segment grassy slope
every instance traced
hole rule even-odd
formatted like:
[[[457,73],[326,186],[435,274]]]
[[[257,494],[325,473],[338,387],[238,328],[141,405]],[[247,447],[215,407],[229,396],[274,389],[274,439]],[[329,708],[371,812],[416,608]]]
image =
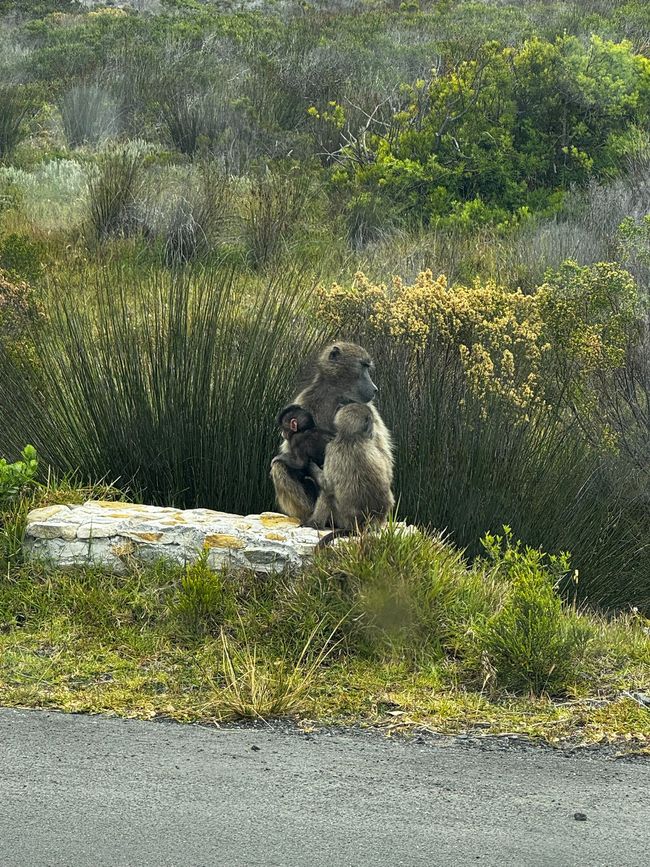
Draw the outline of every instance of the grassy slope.
[[[16,563],[7,566],[0,581],[0,700],[1,704],[185,721],[216,722],[248,716],[294,716],[304,721],[370,724],[396,731],[421,726],[443,732],[519,733],[551,742],[622,742],[626,750],[645,751],[650,743],[650,713],[625,692],[647,690],[650,683],[650,630],[648,622],[633,613],[611,620],[564,605],[556,618],[560,624],[577,622],[590,633],[586,649],[567,644],[562,651],[566,659],[539,658],[540,645],[550,646],[557,636],[553,630],[533,636],[529,656],[551,678],[554,666],[568,662],[566,678],[551,699],[543,689],[509,691],[501,685],[509,667],[530,668],[530,662],[497,656],[480,625],[504,608],[517,575],[501,575],[502,565],[486,562],[469,569],[458,552],[442,541],[417,535],[405,541],[389,531],[382,541],[350,542],[338,552],[329,552],[303,575],[266,579],[251,575],[213,575],[200,565],[183,570],[164,567],[142,570],[133,563],[121,578],[90,570],[62,574]]]

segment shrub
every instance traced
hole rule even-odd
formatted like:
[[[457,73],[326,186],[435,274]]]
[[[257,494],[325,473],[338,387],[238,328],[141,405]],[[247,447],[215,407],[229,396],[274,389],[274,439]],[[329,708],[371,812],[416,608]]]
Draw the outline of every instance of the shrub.
[[[194,94],[172,89],[168,94],[163,95],[161,106],[163,119],[171,142],[182,153],[192,156],[200,149],[210,148],[216,143],[224,127],[220,102],[212,93]]]
[[[246,208],[244,232],[253,266],[259,268],[269,264],[288,243],[299,221],[309,206],[311,180],[308,173],[295,167],[286,174],[281,168],[271,169],[255,177],[252,182]]]
[[[292,584],[281,616],[286,628],[298,642],[302,639],[302,630],[315,628],[320,621],[324,639],[326,630],[334,628],[349,652],[372,658],[432,659],[438,657],[446,650],[454,650],[468,620],[479,613],[489,611],[490,589],[479,573],[467,569],[461,553],[441,538],[418,531],[406,531],[398,526],[390,526],[379,534],[368,534],[357,540],[338,543],[320,556],[314,570],[309,570]]]
[[[129,235],[139,228],[135,218],[135,200],[143,175],[145,150],[141,143],[133,142],[128,145],[112,148],[105,151],[99,160],[97,172],[89,177],[89,217],[91,237],[100,242],[115,234]]]
[[[0,346],[6,347],[8,343],[20,340],[30,328],[44,318],[44,311],[33,290],[27,283],[22,281],[16,282],[0,270]]]
[[[221,573],[211,571],[208,567],[205,554],[194,563],[185,567],[177,594],[171,604],[170,614],[172,621],[176,624],[181,633],[193,638],[199,638],[209,635],[218,635],[223,624],[233,619],[236,608],[233,595],[229,590],[227,583],[227,576]]]
[[[19,85],[5,85],[0,86],[0,159],[5,159],[10,156],[20,142],[25,138],[28,133],[25,122],[36,114],[38,107],[34,97],[28,89]]]
[[[60,108],[65,133],[69,147],[76,147],[86,144],[97,145],[117,132],[118,126],[117,106],[109,94],[99,86],[90,84],[80,84],[72,87],[63,97]]]
[[[17,497],[26,488],[33,483],[38,469],[38,459],[36,451],[31,445],[26,445],[22,451],[20,460],[10,464],[4,458],[0,458],[0,508],[6,507],[12,499]]]
[[[175,202],[165,230],[165,262],[170,267],[185,264],[211,250],[221,230],[228,220],[231,201],[230,187],[227,179],[216,167],[213,163],[203,163],[200,168],[200,178],[196,188],[187,190],[185,195]]]
[[[486,680],[491,680],[495,686],[512,691],[556,694],[565,693],[578,679],[579,666],[593,631],[591,625],[574,611],[564,607],[556,591],[558,581],[570,569],[567,555],[546,558],[540,551],[513,542],[510,528],[504,526],[505,536],[486,535],[482,541],[497,577],[507,585],[501,606],[494,614],[478,621],[473,630],[474,653],[481,662]]]
[[[586,47],[579,38],[564,35],[550,42],[535,36],[516,48],[503,48],[493,41],[484,45],[475,58],[462,60],[449,69],[404,89],[404,97],[389,123],[369,121],[356,139],[341,155],[345,165],[334,172],[334,180],[357,195],[364,191],[380,194],[388,207],[400,209],[407,219],[433,221],[459,225],[499,224],[557,204],[554,192],[619,170],[621,151],[632,145],[634,129],[646,125],[650,110],[649,60],[633,53],[629,43],[616,44],[594,35]]]
[[[19,208],[28,219],[30,224],[40,229],[62,231],[71,229],[82,220],[84,209],[84,197],[87,191],[87,171],[79,162],[65,159],[51,159],[40,164],[32,171],[26,171],[10,166],[0,169],[0,176],[16,196]]]
[[[330,643],[331,635],[326,639],[318,652],[312,652],[312,644],[316,632],[311,633],[295,660],[285,655],[271,660],[258,650],[257,646],[251,645],[244,631],[242,644],[238,646],[221,630],[223,680],[225,685],[213,683],[213,687],[219,694],[219,699],[229,714],[237,718],[265,719],[280,716],[284,717],[302,711],[309,698],[309,693],[318,677],[320,668],[335,646]]]
[[[0,268],[9,273],[12,277],[22,280],[35,280],[43,274],[44,246],[23,235],[11,233],[0,240]]]

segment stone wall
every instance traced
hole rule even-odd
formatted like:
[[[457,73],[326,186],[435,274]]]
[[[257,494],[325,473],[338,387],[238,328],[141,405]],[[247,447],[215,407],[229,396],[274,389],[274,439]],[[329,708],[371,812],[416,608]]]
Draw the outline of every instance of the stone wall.
[[[163,559],[182,565],[196,560],[203,551],[207,551],[208,565],[214,569],[226,566],[252,569],[265,573],[275,573],[287,568],[298,568],[313,555],[315,545],[324,533],[300,526],[298,520],[276,513],[243,516],[203,509],[182,510],[118,502],[90,501],[80,505],[56,505],[34,510],[28,514],[23,550],[27,559],[46,561],[59,568],[80,565],[99,565],[113,572],[125,572],[132,557],[146,564]]]

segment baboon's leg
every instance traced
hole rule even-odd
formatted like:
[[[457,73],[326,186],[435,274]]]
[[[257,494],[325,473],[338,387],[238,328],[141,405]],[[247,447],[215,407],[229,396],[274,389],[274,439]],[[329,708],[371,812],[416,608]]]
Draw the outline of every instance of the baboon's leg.
[[[316,504],[309,520],[309,526],[321,529],[335,526],[334,522],[332,498],[326,492],[322,491],[317,499]]]
[[[293,478],[287,465],[282,461],[274,461],[271,466],[271,476],[275,489],[277,503],[281,512],[292,517],[300,518],[301,523],[305,523],[310,517],[314,508],[314,500],[301,482]]]

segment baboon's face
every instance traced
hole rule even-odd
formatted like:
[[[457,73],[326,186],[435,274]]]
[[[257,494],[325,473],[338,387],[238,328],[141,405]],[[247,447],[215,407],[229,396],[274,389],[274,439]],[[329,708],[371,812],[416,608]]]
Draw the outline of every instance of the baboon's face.
[[[350,403],[341,407],[337,412],[335,418],[335,426],[337,433],[341,434],[346,437],[354,437],[369,438],[372,436],[374,427],[374,418],[371,410],[365,403]]]
[[[372,374],[374,367],[370,355],[361,347],[355,344],[343,342],[339,342],[324,349],[320,359],[320,371],[330,381],[339,385],[342,397],[351,402],[366,403],[371,401],[376,395],[378,390],[372,379]]]

